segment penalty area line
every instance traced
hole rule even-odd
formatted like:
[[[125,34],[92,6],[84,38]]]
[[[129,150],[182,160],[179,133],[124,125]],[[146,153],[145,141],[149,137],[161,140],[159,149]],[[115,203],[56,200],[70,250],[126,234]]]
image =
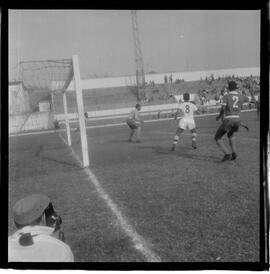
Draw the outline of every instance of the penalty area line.
[[[124,232],[130,239],[133,244],[133,247],[142,254],[145,258],[147,262],[161,262],[161,258],[150,249],[147,244],[143,237],[138,234],[135,230],[129,223],[120,210],[103,188],[95,175],[88,166],[87,168],[84,168],[84,172],[85,172],[89,180],[94,186],[97,192],[111,211],[118,221],[121,227]],[[81,161],[76,153],[72,147],[69,147],[72,155],[81,165]],[[59,135],[63,142],[65,142],[64,138]]]

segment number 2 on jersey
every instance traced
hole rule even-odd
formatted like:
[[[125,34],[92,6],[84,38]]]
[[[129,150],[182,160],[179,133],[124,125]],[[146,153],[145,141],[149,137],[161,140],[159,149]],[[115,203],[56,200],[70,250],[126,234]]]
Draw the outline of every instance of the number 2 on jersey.
[[[233,108],[238,108],[238,105],[237,104],[239,99],[238,96],[232,96],[232,98],[234,103],[233,104]]]

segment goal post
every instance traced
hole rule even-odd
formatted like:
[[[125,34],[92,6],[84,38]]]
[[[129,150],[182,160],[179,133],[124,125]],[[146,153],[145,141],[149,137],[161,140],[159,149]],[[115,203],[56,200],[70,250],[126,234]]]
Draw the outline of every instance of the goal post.
[[[80,75],[79,62],[78,55],[73,55],[72,58],[74,75],[77,104],[78,110],[78,115],[80,131],[81,144],[83,160],[83,166],[85,167],[89,166],[89,157],[88,144],[86,134],[85,118],[84,113],[84,109],[82,92]]]
[[[67,103],[66,92],[63,92],[63,104],[64,108],[65,122],[67,134],[67,142],[68,146],[71,146],[71,140],[70,127],[68,117],[68,112]]]
[[[72,146],[72,141],[71,130],[70,123],[69,119],[71,118],[68,109],[73,107],[72,111],[74,111],[73,98],[76,105],[76,119],[78,117],[80,141],[80,146],[77,150],[81,157],[81,164],[84,168],[89,166],[89,155],[86,131],[82,90],[78,55],[73,55],[71,59],[53,60],[29,61],[23,61],[19,63],[20,73],[20,80],[23,90],[25,90],[29,96],[30,104],[34,106],[35,109],[30,110],[31,114],[38,111],[37,103],[39,104],[41,95],[45,93],[51,102],[51,109],[49,115],[56,122],[63,121],[65,126],[66,136],[65,138],[62,137],[68,146]],[[63,118],[58,118],[59,113]],[[70,86],[75,88],[68,89]],[[61,134],[62,130],[57,131]],[[58,129],[58,123],[55,123]],[[35,100],[34,104],[31,100]],[[73,142],[75,146],[77,142]],[[74,85],[71,85],[72,81]]]

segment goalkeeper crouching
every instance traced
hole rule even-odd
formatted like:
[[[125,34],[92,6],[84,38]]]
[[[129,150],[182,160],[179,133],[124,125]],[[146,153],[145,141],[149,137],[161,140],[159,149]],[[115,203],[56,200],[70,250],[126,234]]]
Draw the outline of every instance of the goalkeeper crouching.
[[[130,142],[132,142],[133,137],[136,132],[136,137],[135,142],[139,143],[140,141],[141,143],[141,127],[144,122],[140,117],[139,112],[141,110],[141,106],[140,104],[136,104],[134,109],[131,111],[126,121],[127,124],[131,130],[128,140]]]

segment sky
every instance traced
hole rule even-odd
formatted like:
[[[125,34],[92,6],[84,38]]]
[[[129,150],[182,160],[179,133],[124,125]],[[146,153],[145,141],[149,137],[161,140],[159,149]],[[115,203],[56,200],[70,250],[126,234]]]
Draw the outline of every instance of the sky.
[[[130,10],[9,10],[9,80],[16,77],[16,69],[18,61],[41,60],[69,58],[74,54],[79,54],[81,78],[112,76],[135,75],[135,68],[134,49],[132,31],[131,14]],[[174,72],[260,66],[260,11],[256,10],[237,11],[189,10],[138,10],[137,15],[141,47],[145,72]]]

